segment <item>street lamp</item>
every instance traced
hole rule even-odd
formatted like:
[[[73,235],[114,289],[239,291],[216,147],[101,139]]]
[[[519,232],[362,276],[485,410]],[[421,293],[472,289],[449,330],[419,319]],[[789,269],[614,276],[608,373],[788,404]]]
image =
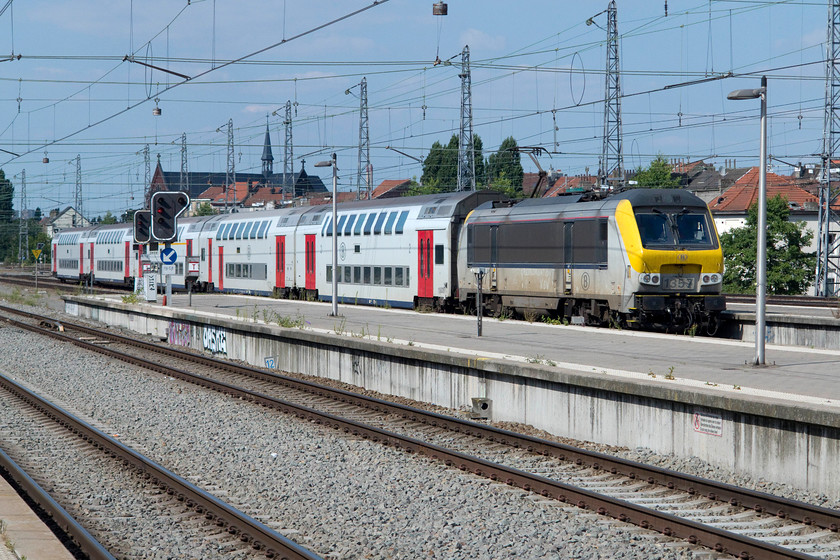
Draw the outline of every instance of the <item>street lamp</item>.
[[[761,98],[760,138],[760,165],[758,203],[757,260],[756,267],[756,330],[755,339],[756,353],[754,365],[765,365],[765,320],[766,286],[766,177],[767,151],[766,131],[767,109],[767,79],[764,75],[761,80],[761,87],[754,89],[742,89],[733,91],[728,94],[727,98],[733,100]]]
[[[337,218],[337,156],[333,153],[330,160],[316,163],[314,167],[332,167],[333,175],[332,204],[332,311],[331,316],[335,317],[338,316],[337,309]]]

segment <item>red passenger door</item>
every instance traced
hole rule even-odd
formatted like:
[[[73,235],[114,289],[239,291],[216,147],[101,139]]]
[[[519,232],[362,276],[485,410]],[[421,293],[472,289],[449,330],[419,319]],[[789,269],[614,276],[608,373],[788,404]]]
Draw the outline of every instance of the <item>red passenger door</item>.
[[[58,259],[57,248],[57,244],[53,243],[55,244],[52,244],[52,255],[51,259],[52,265],[52,271],[53,273],[57,273],[57,263]]]
[[[429,298],[433,297],[433,238],[433,231],[429,230],[419,230],[418,235],[418,297],[423,298]]]
[[[80,242],[79,253],[79,274],[81,277],[84,273],[84,244]]]
[[[130,244],[129,240],[124,242],[125,248],[124,274],[124,278],[128,279],[130,275]]]
[[[89,260],[89,266],[90,270],[89,271],[92,276],[94,273],[94,243],[90,242],[92,243],[89,243],[89,252],[88,256]]]
[[[315,242],[316,236],[313,234],[309,235],[305,235],[305,288],[308,290],[316,290],[316,282],[315,269],[316,265],[315,250]]]
[[[212,276],[213,271],[212,262],[212,243],[213,243],[212,239],[208,239],[208,247],[207,251],[208,265],[208,275],[207,280],[208,284],[212,284],[213,281]]]
[[[224,265],[223,260],[223,246],[218,247],[219,252],[218,265],[218,286],[220,291],[223,290]]]
[[[281,288],[285,288],[285,236],[276,236],[276,264],[275,262],[276,270],[276,287]]]

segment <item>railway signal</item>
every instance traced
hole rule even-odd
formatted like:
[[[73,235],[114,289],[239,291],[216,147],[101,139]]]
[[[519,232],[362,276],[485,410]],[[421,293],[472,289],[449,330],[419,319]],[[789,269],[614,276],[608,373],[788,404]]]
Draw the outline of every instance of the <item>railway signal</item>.
[[[134,213],[133,221],[134,223],[134,239],[135,243],[143,244],[148,243],[151,239],[151,213],[147,210],[139,210]]]
[[[158,241],[166,242],[175,240],[177,236],[177,217],[184,212],[189,204],[190,200],[189,196],[183,192],[164,191],[153,193],[151,200],[151,213],[152,217],[151,232],[153,238]]]

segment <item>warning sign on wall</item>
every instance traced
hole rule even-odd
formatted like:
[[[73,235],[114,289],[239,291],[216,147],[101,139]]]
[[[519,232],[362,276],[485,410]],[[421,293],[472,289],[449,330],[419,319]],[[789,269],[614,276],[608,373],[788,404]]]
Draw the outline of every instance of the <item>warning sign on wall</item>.
[[[693,428],[695,432],[716,436],[723,436],[723,424],[722,417],[717,415],[704,413],[693,413]]]

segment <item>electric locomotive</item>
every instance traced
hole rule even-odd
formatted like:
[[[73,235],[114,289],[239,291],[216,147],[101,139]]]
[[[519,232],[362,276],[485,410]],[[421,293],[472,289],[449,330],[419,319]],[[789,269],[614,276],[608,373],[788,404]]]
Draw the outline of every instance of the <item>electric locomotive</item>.
[[[339,302],[399,307],[474,312],[478,270],[485,270],[482,286],[484,308],[497,316],[508,310],[566,318],[570,322],[604,325],[613,323],[680,330],[698,326],[713,335],[726,304],[720,293],[724,263],[717,234],[706,204],[688,191],[676,189],[635,189],[592,201],[580,195],[513,202],[493,191],[465,192],[340,203],[335,225],[327,205],[183,219],[179,224],[177,238],[172,244],[179,256],[173,287],[182,288],[190,284],[195,291],[217,291],[330,301],[335,273]],[[60,278],[132,285],[144,262],[159,262],[158,253],[142,255],[143,245],[132,245],[130,226],[123,224],[66,230],[53,243],[54,273]],[[337,269],[332,268],[333,235],[337,237]]]
[[[634,189],[585,203],[580,195],[522,201],[517,204],[488,202],[469,214],[461,233],[458,263],[459,299],[463,307],[470,307],[477,291],[476,271],[484,270],[483,291],[484,306],[497,313],[508,307],[522,313],[546,314],[595,325],[611,324],[683,330],[698,326],[711,335],[717,331],[726,300],[721,294],[723,257],[715,226],[706,204],[690,192],[678,189]]]

